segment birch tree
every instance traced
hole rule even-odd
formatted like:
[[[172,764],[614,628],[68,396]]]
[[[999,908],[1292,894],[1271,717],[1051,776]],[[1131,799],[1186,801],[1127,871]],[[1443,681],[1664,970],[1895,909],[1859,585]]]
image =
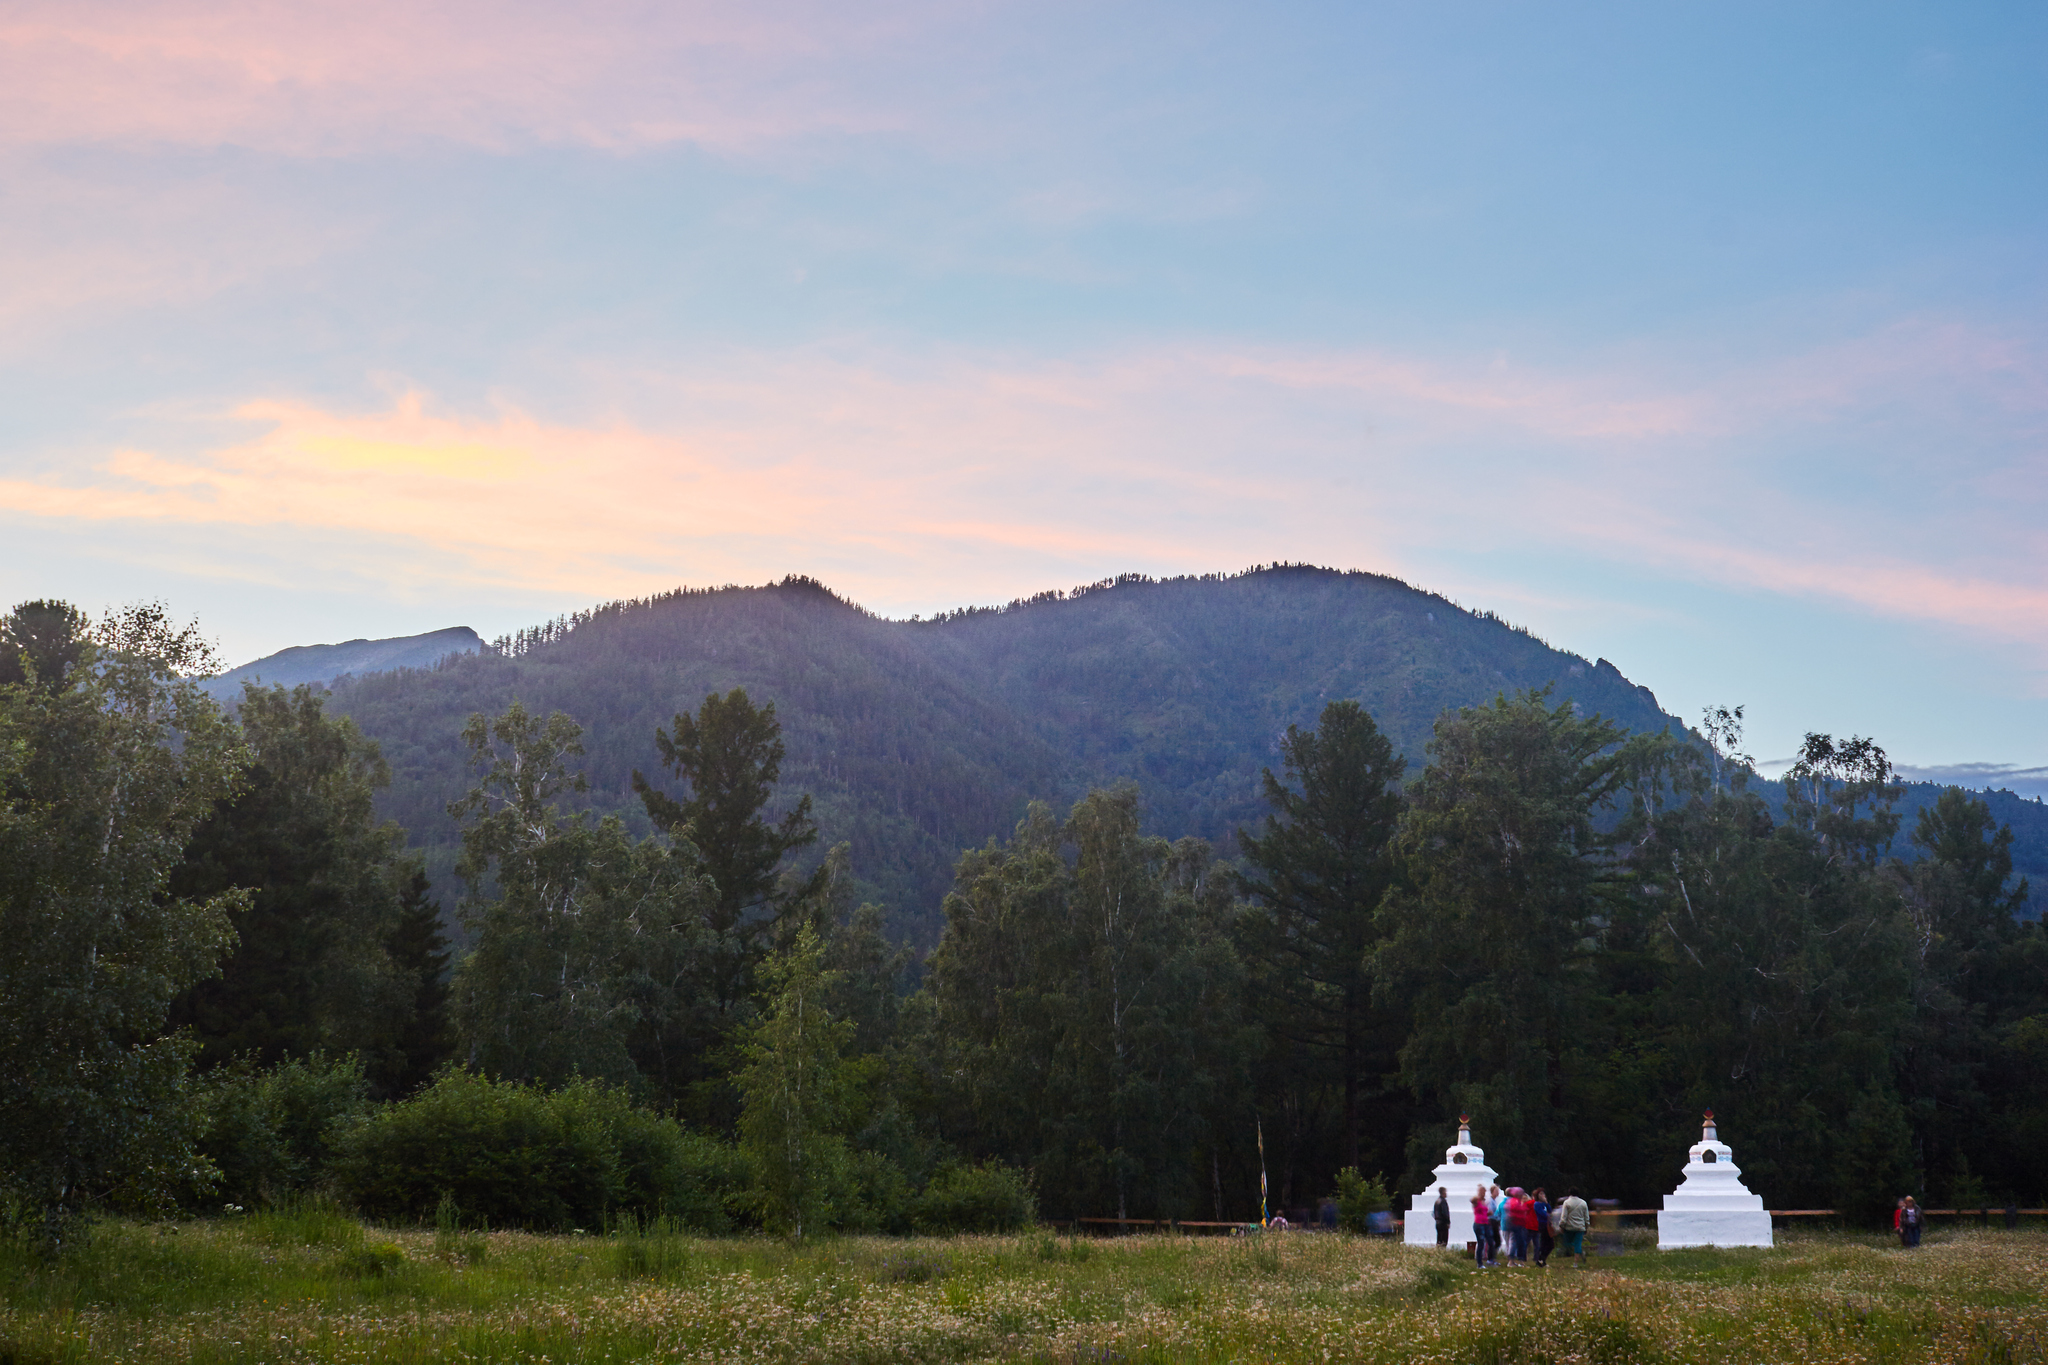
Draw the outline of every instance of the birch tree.
[[[24,650],[17,682],[0,685],[0,940],[9,945],[0,955],[0,1180],[16,1209],[32,1215],[54,1244],[96,1200],[160,1207],[179,1186],[206,1176],[193,1151],[188,1084],[193,1045],[161,1034],[167,1011],[177,993],[213,972],[234,941],[229,915],[247,903],[239,890],[193,900],[166,894],[166,881],[195,825],[235,787],[247,757],[232,726],[193,680],[215,663],[194,627],[176,627],[160,606],[144,605],[112,615],[90,635],[53,643],[45,656],[65,660],[61,674]]]

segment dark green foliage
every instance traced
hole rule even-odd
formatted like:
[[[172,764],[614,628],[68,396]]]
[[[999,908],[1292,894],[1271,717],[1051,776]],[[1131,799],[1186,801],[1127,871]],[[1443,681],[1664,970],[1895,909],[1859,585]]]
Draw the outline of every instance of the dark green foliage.
[[[1555,1182],[1566,1156],[1567,1128],[1586,1098],[1573,1084],[1602,1039],[1587,1036],[1592,973],[1615,880],[1597,817],[1654,757],[1652,740],[1621,744],[1625,731],[1599,717],[1580,717],[1570,703],[1551,704],[1547,688],[1446,715],[1437,724],[1429,767],[1412,789],[1397,841],[1407,883],[1390,894],[1381,915],[1388,938],[1376,957],[1383,991],[1412,1010],[1412,1024],[1401,1054],[1402,1074],[1427,1111],[1471,1114],[1495,1165],[1529,1181]],[[1435,1164],[1434,1144],[1419,1135],[1409,1156],[1411,1178]]]
[[[199,1084],[197,1102],[201,1117],[200,1153],[220,1172],[209,1203],[251,1209],[294,1200],[323,1183],[342,1134],[369,1111],[369,1084],[359,1058],[330,1059],[317,1054],[258,1069],[247,1057],[216,1069]]]
[[[0,684],[0,943],[0,1155],[0,1200],[27,1211],[53,1243],[93,1201],[162,1206],[196,1174],[187,1041],[161,1035],[174,996],[211,972],[234,941],[229,916],[246,902],[238,891],[195,900],[167,894],[167,879],[193,829],[233,787],[245,757],[233,727],[185,675],[212,663],[194,628],[175,629],[160,608],[145,606],[109,618],[77,651],[59,685]]]
[[[397,921],[386,941],[386,950],[400,979],[413,984],[412,1004],[390,1051],[394,1065],[385,1082],[390,1094],[405,1095],[428,1082],[441,1065],[453,1055],[455,1040],[450,1016],[449,943],[442,930],[440,907],[432,897],[425,873],[416,870],[400,890]]]
[[[806,925],[789,948],[764,964],[768,1003],[763,1019],[750,1031],[743,1048],[744,1065],[734,1079],[744,1101],[739,1121],[740,1141],[755,1167],[764,1219],[769,1228],[798,1240],[832,1220],[835,1205],[844,1206],[850,1151],[845,1140],[857,1078],[847,1054],[855,1029],[850,1021],[835,1018],[829,1008],[830,979],[824,965],[824,944]]]
[[[891,943],[885,934],[883,909],[871,903],[862,903],[834,926],[827,941],[825,962],[828,972],[828,1005],[834,1016],[853,1024],[853,1052],[873,1057],[888,1050],[898,1037],[908,978],[916,963],[916,955],[905,945]]]
[[[654,739],[664,767],[689,786],[688,798],[680,801],[651,786],[637,769],[633,774],[633,787],[657,827],[689,838],[717,892],[708,920],[717,933],[733,933],[753,919],[771,920],[792,898],[778,889],[778,875],[786,857],[814,843],[818,833],[810,818],[811,798],[805,794],[772,826],[760,814],[773,795],[785,751],[773,701],[756,709],[742,688],[734,688],[727,696],[707,695],[696,716],[681,711],[673,718],[673,732],[656,728]]]
[[[659,1217],[673,1226],[708,1235],[733,1231],[747,1219],[746,1194],[754,1180],[751,1164],[736,1146],[687,1128],[671,1118],[640,1107],[615,1109],[610,1127],[617,1147],[623,1206],[644,1218]]]
[[[471,888],[461,915],[476,944],[456,975],[455,1007],[466,1062],[496,1077],[558,1084],[578,1075],[623,1082],[651,1077],[660,1086],[680,1064],[659,1045],[679,1031],[675,1022],[706,1006],[692,989],[710,888],[698,872],[693,849],[660,836],[634,842],[618,819],[590,822],[586,812],[563,813],[556,800],[586,786],[568,762],[581,752],[579,728],[559,713],[543,719],[515,703],[496,719],[474,716],[464,731],[480,780],[450,811],[467,821],[460,873]],[[640,1037],[652,1037],[655,1046],[636,1049]]]
[[[1373,1000],[1370,960],[1377,937],[1375,915],[1396,874],[1389,846],[1403,803],[1397,787],[1406,766],[1366,712],[1354,701],[1326,705],[1313,732],[1290,726],[1281,744],[1287,782],[1267,770],[1262,779],[1271,814],[1263,838],[1241,830],[1237,837],[1250,873],[1243,886],[1256,907],[1239,921],[1239,942],[1259,1011],[1274,1045],[1261,1075],[1261,1109],[1284,1118],[1282,1191],[1291,1191],[1293,1167],[1307,1140],[1299,1121],[1317,1108],[1304,1089],[1333,1084],[1341,1097],[1338,1156],[1355,1167],[1370,1114],[1372,1152],[1384,1162],[1400,1160],[1407,1106],[1384,1080],[1396,1070],[1406,1012]]]
[[[266,1064],[320,1050],[362,1052],[379,1080],[390,1085],[404,1069],[396,1042],[411,1024],[418,990],[388,954],[388,937],[397,929],[403,880],[402,831],[374,815],[373,795],[389,778],[376,745],[362,738],[351,720],[324,715],[324,696],[307,687],[263,689],[248,683],[237,708],[241,731],[253,759],[240,792],[220,801],[194,833],[168,885],[172,895],[199,899],[242,886],[252,893],[248,908],[236,915],[237,944],[217,976],[189,989],[172,1008],[172,1026],[190,1030],[208,1066],[246,1055]]]
[[[734,1033],[752,1018],[758,971],[768,949],[804,922],[818,923],[834,868],[821,863],[807,877],[784,880],[785,862],[817,840],[808,794],[772,824],[762,816],[778,780],[784,748],[773,702],[756,709],[742,688],[705,697],[697,713],[678,712],[670,730],[656,729],[653,738],[665,768],[688,786],[681,801],[652,786],[636,768],[632,783],[655,827],[694,852],[697,870],[708,882],[699,909],[699,932],[680,991],[691,1007],[646,1019],[637,1034],[636,1051],[660,1062],[655,1076],[667,1093],[688,1095],[694,1116],[722,1126],[733,1119],[733,1104],[719,1073],[735,1042]]]
[[[930,965],[927,1045],[948,1135],[973,1149],[1031,1167],[1053,1215],[1186,1216],[1205,1188],[1219,1119],[1239,1116],[1255,1037],[1242,1021],[1242,972],[1229,940],[1229,901],[1199,840],[1174,844],[1140,834],[1137,794],[1129,788],[1090,794],[1061,823],[1036,806],[1009,842],[963,855],[943,937]]]
[[[2041,1000],[2045,975],[2035,950],[2039,925],[2022,926],[2015,917],[2027,898],[2027,881],[2011,877],[2012,831],[1994,825],[1988,804],[1952,787],[1919,811],[1911,839],[1923,855],[1898,873],[1909,924],[1912,1015],[1894,1057],[1896,1083],[1914,1127],[1917,1162],[1936,1201],[1947,1204],[1985,1197],[1981,1174],[2012,1169],[2000,1139],[2010,1125],[2011,1104],[1997,1102],[2015,1074],[1997,1044],[2000,1034],[2015,1027]]]
[[[1918,1182],[1891,1061],[1910,1013],[1909,936],[1901,899],[1882,850],[1897,822],[1888,807],[1889,765],[1868,741],[1838,747],[1816,735],[1786,785],[1788,818],[1780,823],[1738,777],[1725,786],[1676,774],[1677,800],[1647,817],[1632,859],[1641,881],[1632,908],[1661,950],[1644,1067],[1635,1080],[1664,1106],[1643,1121],[1677,1147],[1703,1107],[1714,1108],[1724,1137],[1737,1142],[1747,1181],[1777,1207],[1840,1207],[1871,1219]]]
[[[68,603],[54,600],[38,600],[18,604],[0,623],[0,685],[32,682],[51,693],[62,690],[71,669],[80,661],[88,645],[90,624],[83,611]]]
[[[977,1165],[955,1165],[940,1170],[916,1199],[912,1220],[919,1231],[930,1233],[995,1233],[1016,1231],[1036,1221],[1037,1199],[1024,1172],[996,1161]]]
[[[610,1218],[628,1215],[679,1219],[698,1231],[724,1231],[744,1187],[744,1168],[730,1148],[631,1105],[623,1092],[597,1082],[578,1081],[553,1091],[451,1070],[416,1097],[387,1106],[348,1134],[335,1166],[339,1189],[371,1217],[397,1221],[430,1220],[446,1195],[464,1224],[544,1230],[602,1229]]]

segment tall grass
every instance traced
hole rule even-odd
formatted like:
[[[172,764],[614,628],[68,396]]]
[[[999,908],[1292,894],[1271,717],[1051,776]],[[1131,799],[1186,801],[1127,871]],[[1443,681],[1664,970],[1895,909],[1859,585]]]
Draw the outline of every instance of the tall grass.
[[[170,1224],[103,1222],[88,1242],[54,1261],[20,1245],[0,1245],[0,1362],[364,1362],[714,1360],[723,1362],[1004,1360],[1131,1365],[1149,1361],[1436,1362],[1442,1365],[1758,1361],[1986,1365],[2048,1360],[2048,1234],[1942,1233],[1911,1254],[1872,1239],[1797,1235],[1773,1251],[1630,1252],[1596,1260],[1593,1269],[1475,1271],[1461,1256],[1306,1232],[1208,1241],[1156,1235],[1099,1242],[1037,1233],[945,1239],[839,1239],[794,1246],[767,1238],[702,1239],[661,1220],[622,1221],[598,1236],[540,1236],[470,1227],[447,1208],[431,1228],[368,1228],[331,1205],[307,1203],[241,1218]]]

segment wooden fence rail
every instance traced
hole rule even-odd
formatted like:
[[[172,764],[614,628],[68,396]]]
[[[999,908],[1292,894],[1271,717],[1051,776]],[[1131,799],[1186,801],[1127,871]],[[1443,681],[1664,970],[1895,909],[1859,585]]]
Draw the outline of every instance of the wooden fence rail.
[[[1112,1217],[1081,1217],[1070,1221],[1078,1224],[1099,1225],[1133,1228],[1194,1229],[1256,1227],[1256,1220],[1192,1220]],[[2007,1211],[2000,1207],[1958,1209],[1928,1208],[1922,1210],[1923,1217],[1987,1217],[2002,1216]],[[1840,1216],[1836,1209],[1773,1209],[1768,1211],[1773,1218],[1824,1218]],[[1642,1217],[1659,1215],[1661,1210],[1653,1208],[1627,1209],[1603,1209],[1592,1210],[1594,1218],[1627,1216]],[[2048,1208],[2024,1208],[2016,1210],[2017,1215],[2029,1217],[2048,1217]],[[1391,1226],[1398,1229],[1404,1227],[1405,1219],[1393,1219]]]

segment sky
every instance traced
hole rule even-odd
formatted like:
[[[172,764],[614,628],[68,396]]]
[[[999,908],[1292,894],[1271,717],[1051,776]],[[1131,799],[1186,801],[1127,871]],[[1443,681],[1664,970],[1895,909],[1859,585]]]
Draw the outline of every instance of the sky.
[[[0,597],[60,596],[92,609],[157,597],[216,637],[231,663],[289,646],[469,625],[488,636],[611,597],[808,573],[885,616],[924,614],[1137,572],[1163,576],[1296,561],[1390,573],[1616,666],[1680,716],[1742,703],[1758,758],[1789,756],[1807,730],[1872,735],[1903,765],[2048,787],[2048,7],[2003,3],[1335,4],[1089,3],[518,3],[13,0],[0,11]]]

